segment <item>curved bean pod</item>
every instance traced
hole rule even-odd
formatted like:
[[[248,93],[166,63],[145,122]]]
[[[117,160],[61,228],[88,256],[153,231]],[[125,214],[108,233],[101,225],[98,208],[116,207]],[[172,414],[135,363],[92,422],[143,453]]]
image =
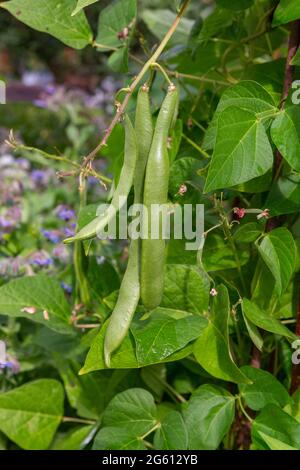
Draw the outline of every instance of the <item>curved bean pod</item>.
[[[144,205],[148,212],[148,236],[142,240],[141,283],[141,295],[144,306],[150,310],[156,308],[161,302],[163,293],[164,281],[165,249],[165,241],[162,237],[161,226],[159,232],[159,239],[151,239],[151,225],[156,222],[151,220],[151,206],[154,204],[167,204],[169,173],[169,161],[167,147],[167,142],[169,131],[173,123],[178,103],[178,92],[175,86],[171,85],[161,107],[157,120],[151,147],[147,165],[144,187]],[[157,221],[160,225],[162,221]]]
[[[103,215],[97,217],[91,222],[81,229],[75,236],[65,239],[63,242],[67,244],[75,241],[88,239],[96,237],[96,235],[102,232],[103,230],[115,216],[125,202],[128,195],[133,184],[137,158],[137,148],[135,132],[129,117],[125,114],[125,144],[124,161],[118,184],[113,195],[110,205],[106,210]],[[120,204],[120,198],[123,197],[123,204]]]

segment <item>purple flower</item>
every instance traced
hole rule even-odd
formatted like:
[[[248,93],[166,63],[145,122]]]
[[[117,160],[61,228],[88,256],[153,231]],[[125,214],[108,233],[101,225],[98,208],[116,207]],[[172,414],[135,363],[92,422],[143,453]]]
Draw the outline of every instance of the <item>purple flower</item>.
[[[23,169],[25,170],[29,170],[30,166],[30,162],[27,159],[23,158],[18,158],[16,161],[19,166]]]
[[[11,231],[17,226],[20,221],[22,217],[21,208],[15,205],[11,207],[6,210],[5,214],[0,216],[0,229],[1,227],[5,233],[6,231],[6,233]]]
[[[36,169],[31,172],[31,178],[34,183],[38,185],[45,185],[48,181],[48,177],[47,173],[43,170],[40,170]]]
[[[41,99],[35,99],[33,102],[34,105],[40,108],[47,108],[47,104],[45,100]]]
[[[97,178],[93,176],[89,176],[88,179],[88,183],[92,186],[93,186],[98,184],[98,180]]]
[[[5,258],[0,260],[0,276],[5,277],[14,277],[19,276],[25,264],[24,258],[22,256],[18,256],[16,257],[11,257]]]
[[[52,74],[50,71],[46,70],[28,70],[23,72],[22,77],[22,83],[27,86],[32,86],[45,87],[52,83],[54,79]]]
[[[0,224],[1,228],[5,229],[9,229],[13,228],[14,224],[15,223],[11,220],[7,219],[3,216],[0,216]]]
[[[15,359],[13,359],[9,361],[5,361],[4,363],[0,363],[0,369],[4,369],[6,368],[11,370],[13,374],[17,374],[20,370],[20,366],[19,362]]]
[[[67,237],[71,237],[75,235],[75,230],[73,228],[65,227],[64,229],[64,233]]]
[[[63,244],[58,244],[60,245],[55,246],[54,250],[53,248],[52,254],[55,258],[59,259],[62,263],[67,263],[69,260],[70,256],[70,252],[68,248],[68,247]]]
[[[56,210],[57,217],[61,219],[61,220],[68,221],[75,218],[75,211],[67,206],[65,205],[59,205]]]
[[[20,369],[20,366],[18,362],[15,358],[10,357],[7,353],[6,347],[6,343],[5,342],[1,340],[0,343],[0,370],[6,369],[6,368],[11,370],[13,374],[14,373],[18,373]]]
[[[31,256],[30,260],[30,264],[31,264],[43,267],[53,264],[53,259],[44,251],[37,251]]]
[[[70,295],[72,292],[72,287],[66,283],[65,282],[61,282],[61,286],[64,290],[66,293]]]
[[[45,87],[45,91],[48,95],[52,95],[56,92],[56,88],[55,85],[51,84],[50,84]]]
[[[60,241],[60,233],[56,230],[51,230],[41,229],[41,233],[43,234],[46,239],[55,244],[59,243]]]

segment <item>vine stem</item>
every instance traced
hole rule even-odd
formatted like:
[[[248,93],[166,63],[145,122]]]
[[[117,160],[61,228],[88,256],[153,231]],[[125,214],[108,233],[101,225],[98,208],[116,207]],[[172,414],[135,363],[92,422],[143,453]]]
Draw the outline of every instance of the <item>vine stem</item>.
[[[74,161],[62,155],[49,154],[45,151],[38,148],[33,147],[22,144],[20,144],[16,141],[11,132],[9,140],[5,140],[6,144],[10,146],[14,151],[20,151],[24,150],[30,152],[34,152],[39,154],[46,159],[50,160],[63,162],[76,168],[76,171],[67,172],[61,171],[57,173],[60,177],[69,176],[74,176],[78,175],[81,169],[81,165]],[[87,174],[93,176],[99,180],[102,185],[106,188],[106,183],[110,184],[113,181],[109,178],[101,173],[98,172],[91,168],[87,170]]]
[[[209,159],[210,157],[210,155],[197,144],[186,135],[183,132],[182,137],[185,140],[199,152],[204,158]]]
[[[60,155],[56,155],[50,154],[40,149],[30,146],[25,145],[18,142],[17,141],[14,136],[13,131],[12,129],[9,134],[9,138],[5,141],[6,144],[15,151],[22,150],[39,153],[41,155],[45,158],[48,159],[64,162],[73,166],[77,168],[81,168],[79,164],[71,160],[66,157]]]
[[[131,96],[138,85],[144,76],[153,64],[157,62],[157,60],[165,48],[178,26],[182,17],[184,14],[191,0],[185,0],[178,14],[170,28],[161,42],[153,54],[144,65],[129,87],[128,86],[128,91],[122,103],[118,106],[117,111],[109,126],[106,130],[102,139],[98,145],[85,157],[81,166],[82,170],[91,163],[94,158],[101,148],[107,145],[107,141],[117,123],[120,121],[121,117],[125,110]]]
[[[221,219],[221,223],[223,230],[225,236],[232,250],[235,259],[236,265],[238,271],[241,284],[243,291],[244,295],[247,291],[247,288],[241,265],[237,248],[231,233],[231,228],[230,224],[228,220],[228,217],[224,210],[221,203],[216,206],[217,211],[219,214]]]
[[[246,417],[251,424],[253,422],[253,420],[249,415],[246,410],[242,402],[242,400],[241,396],[238,395],[237,398],[240,408],[245,417]]]
[[[83,419],[78,418],[74,417],[70,417],[64,416],[62,419],[63,422],[71,422],[84,424],[88,424],[92,425],[96,424],[96,421]]]
[[[85,256],[83,243],[80,241],[76,241],[74,245],[73,257],[73,261],[76,278],[76,294],[79,298],[75,301],[80,304],[80,300],[87,307],[90,303],[91,299],[89,286],[86,274],[87,266],[87,259]],[[86,179],[84,175],[80,174],[79,180],[80,180],[79,190],[80,198],[80,211],[86,204]]]
[[[165,70],[159,63],[156,62],[152,64],[151,65],[152,68],[157,68],[162,74],[170,86],[171,84],[172,86],[172,83],[166,71]]]
[[[160,424],[159,422],[157,423],[148,431],[143,435],[138,438],[141,440],[143,440],[149,435],[159,428],[160,428]]]

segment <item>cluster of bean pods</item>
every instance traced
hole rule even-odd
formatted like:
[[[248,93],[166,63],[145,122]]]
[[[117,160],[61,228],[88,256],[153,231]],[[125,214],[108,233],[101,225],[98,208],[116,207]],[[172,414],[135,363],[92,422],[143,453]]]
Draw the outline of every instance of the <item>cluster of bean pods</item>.
[[[176,120],[179,99],[177,87],[170,83],[166,96],[163,101],[154,127],[151,111],[149,93],[149,88],[145,83],[138,92],[135,120],[134,127],[129,117],[125,115],[124,123],[125,129],[125,138],[124,161],[118,184],[114,192],[110,205],[102,215],[97,217],[83,228],[73,237],[64,241],[68,243],[75,241],[93,238],[105,228],[120,208],[119,206],[120,196],[125,202],[133,184],[134,188],[134,204],[144,204],[148,214],[147,233],[143,239],[134,239],[130,241],[128,264],[121,284],[117,301],[113,311],[109,319],[109,323],[105,334],[104,355],[106,366],[110,367],[112,353],[117,350],[129,330],[132,319],[140,299],[147,310],[151,310],[157,307],[161,303],[164,285],[165,243],[161,228],[159,232],[159,239],[151,239],[151,208],[152,204],[166,204],[168,199],[169,163],[167,144],[169,133]]]

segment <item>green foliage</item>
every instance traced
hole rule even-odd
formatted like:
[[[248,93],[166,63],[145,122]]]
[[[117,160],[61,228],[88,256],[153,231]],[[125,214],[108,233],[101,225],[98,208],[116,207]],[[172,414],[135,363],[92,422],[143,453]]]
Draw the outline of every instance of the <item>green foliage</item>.
[[[213,314],[206,328],[195,343],[194,353],[198,361],[203,368],[212,375],[221,379],[231,381],[237,383],[246,383],[250,381],[247,378],[237,367],[232,358],[229,341],[229,330],[228,326],[229,316],[229,299],[228,292],[225,286],[221,285],[218,289],[218,294],[213,303]]]
[[[264,174],[271,168],[273,160],[272,148],[270,144],[263,124],[257,119],[256,115],[231,105],[219,114],[218,121],[215,149],[209,169],[207,180],[204,188],[206,192],[243,183]],[[223,172],[226,165],[227,171]]]
[[[97,2],[99,0],[77,0],[77,4],[76,7],[72,13],[72,17],[73,16],[80,12],[81,10],[90,5]]]
[[[270,448],[270,442],[273,449],[276,445],[276,449],[286,449],[290,448],[299,449],[300,443],[300,424],[293,418],[276,405],[268,404],[265,407],[258,416],[253,423],[252,432],[252,436],[255,448],[262,450],[266,450]],[[268,437],[275,439],[275,446],[273,441],[267,438]],[[268,436],[265,441],[264,437],[265,435]],[[279,442],[281,447],[277,447]]]
[[[220,444],[224,436],[228,431],[234,419],[234,397],[228,392],[220,387],[209,385],[203,385],[194,391],[184,412],[184,417],[188,431],[189,441],[189,449],[194,450],[198,449],[203,450],[209,450],[216,449]]]
[[[48,33],[60,40],[69,46],[77,49],[81,49],[88,45],[92,39],[92,32],[83,11],[74,17],[70,17],[74,6],[74,0],[64,0],[62,3],[55,0],[40,0],[38,3],[33,0],[12,0],[1,4],[1,7],[6,9],[19,20],[23,22],[27,25],[39,31]]]
[[[59,382],[51,379],[41,379],[24,385],[8,392],[1,394],[0,399],[0,428],[3,433],[23,448],[27,450],[42,450],[48,447],[62,418],[63,412],[63,388]]]
[[[12,97],[21,87],[23,103],[10,100],[0,117],[1,136],[10,141],[0,150],[0,449],[7,450],[179,450],[300,450],[300,396],[295,359],[299,358],[299,324],[300,214],[300,116],[298,83],[285,87],[299,76],[300,50],[287,50],[290,22],[300,19],[299,0],[217,0],[210,2],[191,0],[180,21],[176,19],[183,1],[89,0],[9,0],[1,3],[1,80],[6,73],[15,80],[24,69],[30,77],[41,70],[54,75],[54,90],[37,83],[43,91],[36,101],[23,83],[7,83]],[[172,231],[165,250],[166,266],[157,271],[162,299],[158,307],[152,309],[137,296],[130,325],[124,322],[127,305],[119,304],[118,331],[124,332],[122,344],[112,352],[110,365],[105,361],[103,345],[131,253],[125,240],[93,239],[66,246],[62,242],[91,223],[94,228],[98,205],[113,200],[120,180],[125,184],[127,207],[133,203],[136,154],[131,146],[124,150],[123,112],[134,119],[139,85],[151,99],[147,112],[151,147],[152,126],[165,117],[161,105],[171,81],[181,97],[168,118],[171,130],[161,129],[166,172],[164,182],[157,171],[146,189],[155,195],[163,189],[169,212],[192,205],[191,227],[199,238],[199,250],[186,251],[187,233],[179,240]],[[204,205],[204,235],[196,221],[196,204]],[[146,268],[151,272],[158,263],[150,249]],[[140,109],[135,130],[144,126],[143,115]],[[137,135],[137,148],[149,145],[141,135]],[[93,152],[99,142],[99,129],[105,130],[103,143]],[[131,161],[130,179],[122,169]],[[132,287],[125,288],[125,298],[132,299]],[[139,266],[136,262],[136,278],[140,288]],[[142,196],[143,177],[137,182]],[[73,88],[78,79],[81,91]]]
[[[275,281],[275,291],[280,296],[285,291],[294,271],[295,263],[295,245],[294,240],[290,232],[285,228],[277,228],[265,236],[259,246],[259,252],[262,258],[274,277]]]
[[[239,387],[240,392],[246,403],[251,409],[256,411],[262,409],[267,405],[271,403],[282,407],[288,403],[290,399],[288,393],[282,384],[271,374],[266,371],[248,366],[244,366],[242,370],[253,383],[251,384],[240,384]]]
[[[299,2],[296,1],[298,0],[280,0],[279,4],[276,9],[275,12],[273,21],[273,25],[276,26],[288,23],[294,20],[296,20],[300,18],[300,7]]]
[[[300,172],[299,154],[300,150],[300,112],[298,106],[291,106],[280,112],[280,113],[273,122],[271,130],[272,140],[282,155],[293,169]]]
[[[216,0],[218,5],[219,5],[224,8],[228,8],[230,10],[238,11],[243,10],[249,8],[253,5],[254,1],[255,0]]]
[[[70,326],[70,308],[65,298],[62,290],[59,284],[55,279],[46,277],[42,273],[38,276],[19,278],[11,281],[0,288],[0,308],[2,313],[14,317],[24,317],[43,324],[52,329],[61,333],[69,334],[73,332]],[[48,315],[43,314],[47,311]]]

